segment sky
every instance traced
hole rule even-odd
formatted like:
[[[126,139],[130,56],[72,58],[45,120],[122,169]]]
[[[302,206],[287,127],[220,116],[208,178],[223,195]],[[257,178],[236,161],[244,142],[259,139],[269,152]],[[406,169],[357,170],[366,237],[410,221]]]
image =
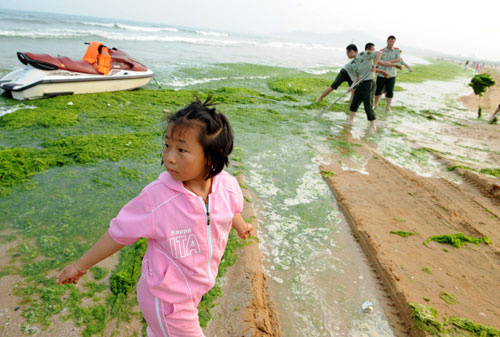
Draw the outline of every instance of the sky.
[[[431,50],[470,59],[484,59],[500,62],[500,0],[478,0],[474,1],[454,0],[419,0],[415,1],[397,0],[372,1],[362,0],[353,1],[319,0],[148,0],[65,0],[1,0],[0,8],[50,12],[155,22],[166,24],[217,30],[226,32],[262,34],[304,31],[319,33],[335,33],[347,30],[358,30],[385,40],[388,35],[396,35],[398,44],[415,48]]]

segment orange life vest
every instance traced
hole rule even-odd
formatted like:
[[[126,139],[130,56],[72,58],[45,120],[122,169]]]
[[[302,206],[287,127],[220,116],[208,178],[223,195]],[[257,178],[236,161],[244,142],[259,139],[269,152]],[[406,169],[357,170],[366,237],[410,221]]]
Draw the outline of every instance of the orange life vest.
[[[111,57],[108,48],[103,45],[102,43],[93,41],[89,45],[85,54],[83,60],[93,65],[96,69],[99,72],[106,75],[108,74],[111,68]]]
[[[97,64],[97,71],[105,75],[106,75],[110,72],[111,66],[111,57],[110,55],[107,47],[103,46],[101,50],[101,52],[98,57]]]
[[[83,58],[83,60],[93,65],[96,63],[99,52],[98,51],[99,46],[100,46],[103,44],[99,42],[90,42],[90,43],[85,54]]]

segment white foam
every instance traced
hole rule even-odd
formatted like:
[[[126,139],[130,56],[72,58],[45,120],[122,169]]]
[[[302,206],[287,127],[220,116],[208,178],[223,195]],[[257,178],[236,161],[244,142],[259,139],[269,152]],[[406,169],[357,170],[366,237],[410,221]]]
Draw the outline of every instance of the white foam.
[[[88,33],[83,31],[63,30],[49,30],[41,32],[37,31],[20,31],[6,30],[2,30],[0,33],[0,37],[12,37],[35,38],[33,39],[42,38],[68,38],[75,37],[88,36]]]
[[[307,170],[301,178],[299,187],[297,187],[296,192],[296,196],[292,198],[288,198],[283,201],[284,205],[291,206],[302,204],[307,204],[312,202],[318,199],[322,195],[328,192],[327,186],[325,184],[323,180],[318,172],[316,172],[318,164],[314,163],[309,165]]]
[[[165,31],[178,32],[179,30],[175,28],[167,27],[152,27],[140,26],[130,25],[119,23],[104,23],[90,22],[82,21],[81,23],[85,25],[103,27],[112,28],[114,27],[122,29],[135,31],[154,32],[160,32]]]
[[[23,109],[35,109],[38,107],[32,106],[18,105],[5,110],[3,107],[0,107],[0,117],[7,114],[12,113],[18,110]]]
[[[116,24],[117,27],[123,29],[135,31],[154,32],[162,32],[166,31],[173,32],[178,32],[179,30],[175,28],[165,27],[152,27],[136,26],[121,24],[117,23],[119,24]]]
[[[107,27],[111,28],[115,26],[115,23],[102,23],[90,22],[82,21],[81,24],[93,26]]]
[[[224,37],[229,37],[229,34],[227,33],[222,33],[207,31],[198,31],[197,29],[196,33],[202,35],[207,36]]]

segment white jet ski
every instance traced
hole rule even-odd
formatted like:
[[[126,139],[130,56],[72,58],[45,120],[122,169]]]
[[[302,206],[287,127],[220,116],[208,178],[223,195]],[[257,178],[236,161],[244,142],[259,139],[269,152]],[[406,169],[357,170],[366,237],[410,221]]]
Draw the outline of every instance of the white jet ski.
[[[47,54],[35,54],[27,52],[18,52],[17,55],[24,68],[15,70],[0,79],[0,88],[6,92],[7,96],[19,100],[29,100],[53,96],[90,93],[125,90],[131,90],[146,85],[153,76],[153,72],[144,65],[124,52],[115,48],[109,49],[100,42],[91,42],[82,61],[73,60],[67,57],[53,57]]]

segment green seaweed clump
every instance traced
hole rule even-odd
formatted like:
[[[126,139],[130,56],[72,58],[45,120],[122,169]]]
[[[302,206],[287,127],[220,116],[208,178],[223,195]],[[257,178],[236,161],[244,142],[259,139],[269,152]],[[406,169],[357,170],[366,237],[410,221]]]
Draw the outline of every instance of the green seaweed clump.
[[[147,239],[139,239],[133,246],[122,249],[120,264],[113,273],[110,279],[110,290],[115,295],[114,302],[111,309],[111,313],[114,317],[121,309],[120,304],[135,287],[138,280],[141,274],[142,259],[147,249]]]
[[[454,165],[447,167],[447,171],[451,172],[458,168],[459,169],[468,170],[472,170],[473,172],[473,169],[469,167],[460,165]]]
[[[441,322],[438,318],[438,314],[437,310],[429,306],[414,303],[410,303],[410,305],[416,328],[422,331],[430,333],[431,335],[443,337],[457,336],[480,337],[500,337],[500,330],[487,326],[475,323],[469,319],[452,316],[444,318],[444,322]],[[424,298],[427,302],[430,299]]]
[[[335,176],[335,173],[332,172],[327,170],[321,170],[320,173],[323,178],[326,178],[331,176]]]
[[[117,161],[123,158],[144,158],[155,150],[157,144],[154,143],[155,135],[148,133],[128,133],[130,134],[117,135],[105,134],[63,137],[57,140],[45,142],[43,145],[62,157],[70,158],[75,162],[80,164],[91,163],[95,163],[101,160]]]
[[[445,292],[441,292],[440,294],[440,298],[444,301],[449,304],[456,304],[457,301],[456,296],[450,293]]]
[[[14,113],[5,115],[0,118],[0,127],[10,130],[22,128],[42,127],[42,128],[65,127],[74,125],[78,123],[78,113],[74,111],[69,111],[68,107],[60,106],[58,108],[54,108],[41,111],[37,109],[30,108],[20,109]]]
[[[494,85],[495,84],[496,84],[495,80],[488,74],[486,73],[482,73],[484,74],[478,74],[473,77],[468,85],[473,88],[474,93],[479,96],[478,105],[478,119],[480,119],[482,115],[482,109],[480,104],[480,100],[483,94],[489,87]]]
[[[500,330],[496,329],[492,327],[482,325],[475,323],[468,319],[459,317],[451,316],[448,322],[461,329],[472,332],[474,336],[487,337],[496,337],[500,336]]]
[[[412,316],[414,319],[416,328],[420,330],[427,331],[433,335],[444,331],[443,323],[438,319],[438,314],[437,310],[429,306],[413,303],[409,303],[412,310]]]
[[[474,238],[469,236],[462,233],[459,233],[450,235],[431,236],[423,243],[426,244],[431,241],[435,241],[441,243],[446,243],[458,248],[462,247],[466,242],[472,243],[478,245],[482,242],[488,245],[491,244],[490,238],[486,236],[481,238]]]
[[[481,169],[480,172],[481,173],[490,175],[496,177],[500,177],[500,168],[495,168],[497,169]]]
[[[315,93],[322,89],[326,88],[331,84],[330,80],[318,78],[285,78],[272,81],[268,85],[271,90],[287,94],[296,94],[301,95],[311,93]]]
[[[401,231],[390,231],[391,234],[395,234],[400,236],[403,237],[407,237],[412,236],[418,234],[418,233],[409,232]]]
[[[431,268],[426,266],[427,267],[425,267],[421,270],[429,274],[432,274],[432,272]]]
[[[0,196],[4,197],[10,192],[10,188],[15,185],[26,181],[39,172],[43,171],[51,167],[57,166],[59,162],[56,156],[49,154],[48,152],[29,148],[4,148],[0,147]]]

